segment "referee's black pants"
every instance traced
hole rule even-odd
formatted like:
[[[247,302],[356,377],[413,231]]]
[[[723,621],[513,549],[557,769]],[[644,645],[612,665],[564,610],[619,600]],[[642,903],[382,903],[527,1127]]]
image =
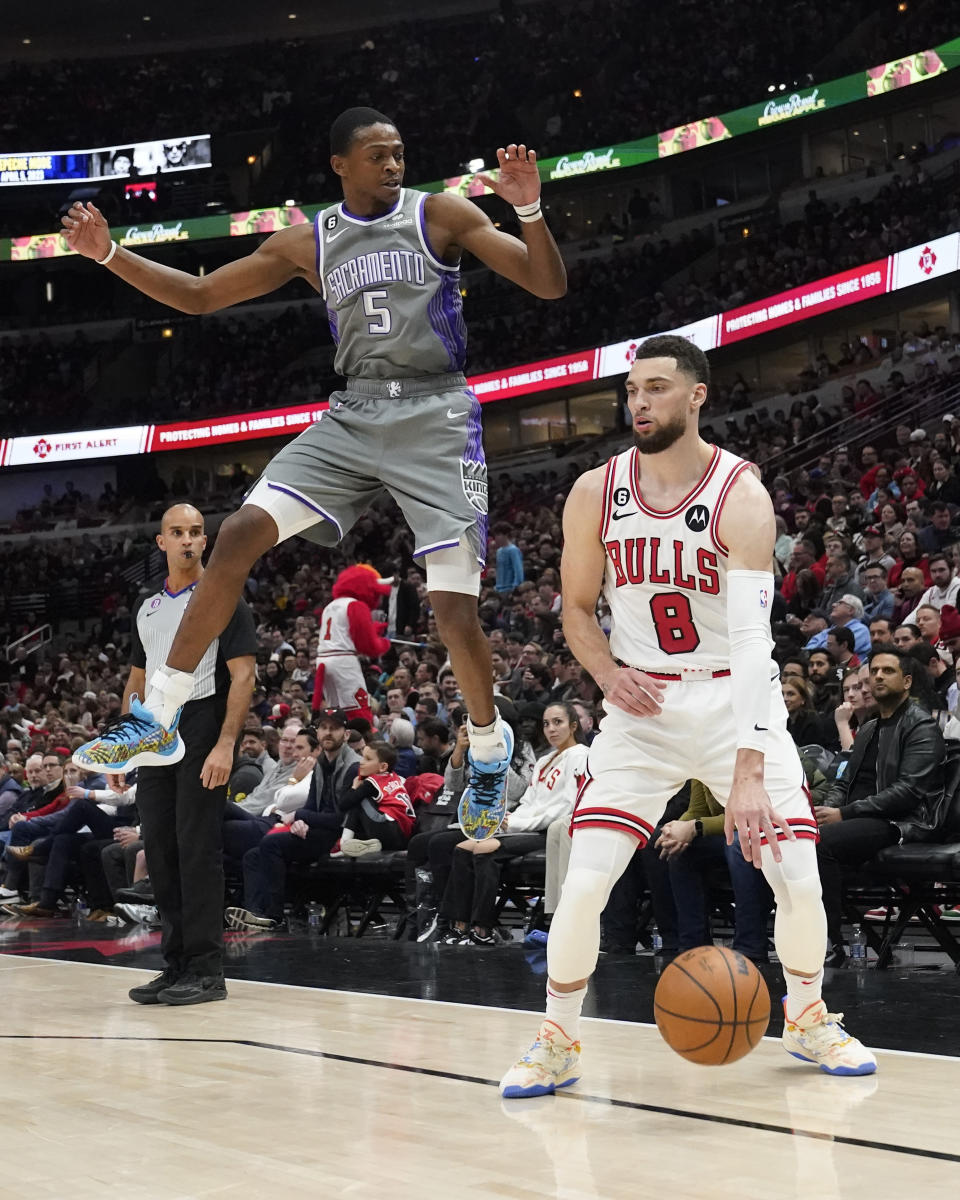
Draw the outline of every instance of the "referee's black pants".
[[[179,974],[222,975],[224,878],[222,855],[222,822],[227,793],[226,785],[210,790],[202,785],[200,775],[204,761],[218,739],[223,716],[223,702],[214,697],[185,704],[178,729],[186,745],[185,757],[173,767],[141,767],[138,776],[137,802],[148,871],[162,922],[161,950],[168,967]]]

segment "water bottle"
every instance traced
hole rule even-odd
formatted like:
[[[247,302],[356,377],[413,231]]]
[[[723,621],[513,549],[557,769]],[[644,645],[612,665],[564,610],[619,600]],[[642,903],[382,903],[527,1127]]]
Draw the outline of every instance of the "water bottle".
[[[307,920],[308,932],[313,935],[317,935],[320,929],[322,917],[322,913],[320,904],[316,902],[309,902],[307,910]]]
[[[852,965],[857,968],[862,968],[867,966],[867,946],[866,937],[862,927],[859,923],[853,926],[853,936],[850,948],[850,956]]]
[[[74,916],[77,922],[85,920],[89,915],[90,911],[88,903],[86,899],[83,895],[77,895],[74,906]]]
[[[658,955],[662,953],[663,947],[663,940],[656,923],[651,930],[651,947],[654,955]]]

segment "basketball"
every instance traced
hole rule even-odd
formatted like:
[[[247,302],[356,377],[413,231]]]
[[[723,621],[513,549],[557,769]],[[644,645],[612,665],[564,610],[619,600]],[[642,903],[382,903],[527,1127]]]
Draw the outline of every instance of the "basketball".
[[[770,1012],[769,992],[759,972],[752,962],[739,953],[723,947],[703,946],[682,953],[664,969],[655,992],[654,1005],[656,1023],[663,1038],[674,1051],[689,1061],[702,1065],[722,1065],[738,1061],[756,1046],[768,1027]]]

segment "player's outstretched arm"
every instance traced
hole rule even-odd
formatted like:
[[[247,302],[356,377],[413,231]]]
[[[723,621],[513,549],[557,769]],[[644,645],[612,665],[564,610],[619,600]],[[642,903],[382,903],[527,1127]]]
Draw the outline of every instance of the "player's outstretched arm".
[[[793,841],[793,830],[772,806],[764,786],[764,751],[770,728],[771,674],[775,668],[771,658],[770,612],[774,583],[771,569],[776,525],[771,499],[762,484],[750,471],[744,471],[731,489],[722,512],[718,530],[720,542],[728,547],[727,602],[732,701],[737,737],[736,760],[732,790],[724,818],[727,843],[732,845],[734,830],[739,833],[742,855],[758,869],[761,865],[761,835],[765,835],[776,862],[782,859],[777,840],[777,826]]]
[[[438,224],[447,234],[446,243],[466,248],[492,270],[542,299],[558,299],[565,295],[567,289],[566,270],[558,248],[542,214],[521,223],[523,240],[496,229],[492,222],[476,205],[461,197],[446,194],[429,197],[428,214],[431,225]],[[535,152],[524,145],[511,144],[497,150],[499,169],[497,180],[482,174],[477,178],[508,203],[516,207],[533,207],[539,204],[541,187]]]
[[[608,703],[639,717],[658,714],[663,685],[637,670],[619,667],[610,652],[609,645],[596,617],[596,608],[603,582],[606,553],[599,537],[605,468],[599,468],[586,473],[576,481],[566,501],[563,517],[564,545],[561,566],[563,605],[563,629],[567,642],[578,661],[597,683]]]
[[[268,238],[253,254],[225,265],[202,278],[158,263],[119,246],[105,268],[153,299],[185,313],[195,314],[208,313],[274,291],[293,278],[307,273],[296,259],[297,248],[302,248],[305,232],[312,241],[310,227],[295,226],[280,231]],[[61,218],[65,237],[72,250],[97,262],[102,262],[112,250],[109,225],[96,206],[77,202]]]

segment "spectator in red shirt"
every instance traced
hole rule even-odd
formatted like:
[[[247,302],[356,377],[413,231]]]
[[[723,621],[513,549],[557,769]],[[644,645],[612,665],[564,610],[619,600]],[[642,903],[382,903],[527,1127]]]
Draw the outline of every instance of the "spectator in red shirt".
[[[392,851],[404,849],[413,831],[415,820],[415,812],[402,778],[394,772],[397,758],[396,748],[384,742],[374,741],[364,747],[358,773],[349,786],[343,789],[338,799],[338,806],[345,815],[340,849],[344,854],[353,857],[383,850]]]
[[[797,589],[797,574],[803,570],[810,570],[817,579],[818,583],[822,587],[825,580],[825,570],[817,561],[816,548],[813,542],[805,538],[796,544],[790,558],[790,571],[784,576],[781,586],[781,594],[784,600],[788,602],[794,597]]]

